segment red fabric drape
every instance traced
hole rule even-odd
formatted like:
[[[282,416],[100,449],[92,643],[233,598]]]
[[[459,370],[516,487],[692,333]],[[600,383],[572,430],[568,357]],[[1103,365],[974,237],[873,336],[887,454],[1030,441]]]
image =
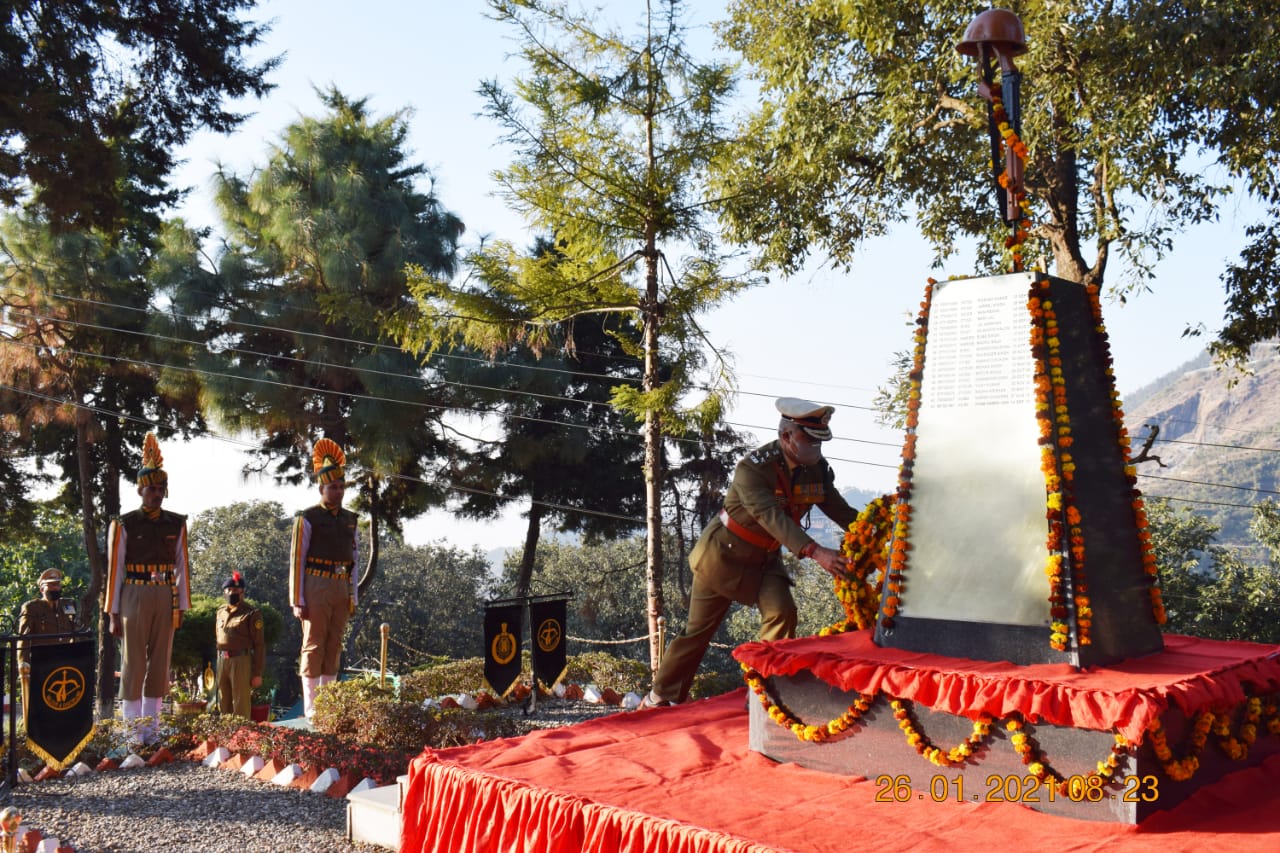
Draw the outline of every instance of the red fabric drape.
[[[1207,707],[1224,709],[1242,702],[1247,693],[1269,693],[1280,690],[1280,646],[1209,640],[1166,634],[1164,652],[1080,671],[1066,664],[1021,666],[1005,662],[985,662],[875,646],[869,630],[827,637],[811,637],[771,643],[747,643],[735,649],[734,657],[766,676],[785,676],[808,670],[823,681],[850,692],[879,693],[922,703],[932,709],[970,717],[986,712],[999,720],[1017,711],[1030,721],[1103,731],[1117,730],[1133,743],[1140,743],[1148,723],[1172,703],[1188,716]]]
[[[675,708],[612,715],[574,726],[459,748],[425,752],[410,766],[401,851],[451,853],[595,851],[604,853],[755,853],[762,851],[837,853],[872,845],[900,850],[1029,849],[1139,853],[1201,853],[1207,846],[1239,853],[1280,850],[1280,757],[1238,772],[1201,791],[1177,807],[1133,827],[1046,815],[1011,803],[876,802],[876,783],[774,762],[748,749],[748,722],[741,691]],[[937,770],[921,758],[921,773]]]

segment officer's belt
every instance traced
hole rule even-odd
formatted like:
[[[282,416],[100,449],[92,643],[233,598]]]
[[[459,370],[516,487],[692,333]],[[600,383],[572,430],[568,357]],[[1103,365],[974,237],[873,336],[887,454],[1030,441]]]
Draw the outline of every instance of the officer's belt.
[[[769,552],[776,550],[780,547],[780,542],[766,535],[753,531],[737,522],[733,519],[726,509],[721,508],[718,518],[727,530],[739,538],[757,547]]]
[[[125,582],[129,584],[142,585],[171,585],[173,581],[173,564],[157,564],[153,565],[139,564],[126,564]]]
[[[312,560],[308,559],[305,569],[306,574],[318,577],[330,579],[344,579],[348,577],[351,569],[350,565],[337,562],[323,561],[318,561],[324,566],[329,566],[334,568],[322,568],[314,563]]]
[[[218,652],[218,656],[225,659],[237,657],[250,654],[251,650],[248,649],[236,651],[228,650],[220,650]]]

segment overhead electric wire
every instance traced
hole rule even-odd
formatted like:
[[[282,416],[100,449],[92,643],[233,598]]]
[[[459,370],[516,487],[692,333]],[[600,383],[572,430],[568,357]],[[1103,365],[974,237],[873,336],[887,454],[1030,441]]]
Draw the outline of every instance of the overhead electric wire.
[[[463,361],[484,365],[495,365],[510,369],[543,371],[606,380],[613,382],[641,382],[640,378],[590,372],[528,364],[518,364],[436,351],[431,357]],[[404,349],[394,345],[371,341],[234,320],[225,320],[225,324],[291,335],[303,335],[324,340],[404,353]],[[189,320],[199,320],[198,316],[177,312],[132,306],[59,294],[52,295],[63,300],[157,316],[174,317]],[[626,362],[638,368],[643,368],[643,362],[636,358],[591,352],[593,357]],[[821,401],[825,404],[876,412],[873,406],[833,401]],[[748,396],[775,397],[781,395],[739,390],[739,394]],[[845,388],[849,390],[868,390],[854,387],[825,384],[825,387]],[[320,314],[317,310],[304,308],[297,311]],[[186,341],[195,346],[205,347],[205,344],[195,341]],[[145,333],[106,327],[128,333],[141,334]],[[75,322],[57,318],[49,319],[60,322]],[[710,390],[705,386],[698,386],[703,390]]]
[[[1138,474],[1139,477],[1184,483],[1189,484],[1256,492],[1266,494],[1280,495],[1280,490],[1275,490],[1256,487],[1241,486],[1186,479],[1150,474]]]
[[[67,349],[80,355],[134,363],[159,369],[170,369],[242,381],[257,381],[302,391],[345,395],[349,397],[451,411],[448,406],[347,391],[341,391],[224,373],[185,366],[156,363]],[[433,381],[421,376],[349,365],[340,365],[234,347],[226,347],[220,351],[259,357],[280,359],[296,363],[369,373],[428,384]],[[180,343],[208,350],[208,343],[183,338],[31,313],[11,308],[10,315],[24,316],[42,320]],[[325,340],[404,353],[403,349],[392,345],[371,341],[240,321],[226,321],[230,324],[293,335],[299,334]],[[593,406],[609,406],[607,402],[571,398],[514,389],[507,389],[442,379],[434,383],[482,391]],[[190,315],[150,308],[143,308],[58,294],[57,298],[102,307],[138,312],[153,316],[177,317],[192,319]],[[497,363],[504,368],[537,370],[611,381],[639,381],[631,377],[623,377],[527,364]],[[476,410],[476,414],[492,414],[528,421],[584,429],[601,429],[594,426],[487,410]],[[1156,438],[1160,442],[1263,452],[1280,452],[1280,448],[1268,448]],[[888,447],[898,447],[898,443],[863,439],[836,435],[834,440]],[[439,357],[488,365],[496,363],[491,360],[436,352]],[[764,432],[772,431],[773,427],[726,421],[729,426]],[[830,460],[888,468],[898,466],[829,456]],[[1246,490],[1250,487],[1193,481],[1180,481],[1198,485]],[[875,411],[874,407],[850,403],[831,403],[846,408]],[[760,392],[738,390],[738,395],[772,397],[776,395]],[[699,440],[674,437],[674,442],[702,444]],[[1144,474],[1140,476],[1172,480],[1178,479]],[[1269,490],[1253,489],[1264,493]]]
[[[57,323],[180,343],[208,351],[207,343],[180,337],[168,336],[152,332],[128,329],[33,313],[11,308],[11,315]],[[235,352],[256,357],[276,359],[337,369],[365,372],[424,383],[430,382],[424,377],[410,374],[322,362],[234,347],[225,347],[222,352]],[[243,381],[257,381],[300,390],[312,390],[325,393],[340,393],[356,397],[422,406],[426,404],[385,397],[371,397],[355,392],[341,392],[328,389],[210,371],[200,368],[166,364],[164,368]],[[531,397],[592,406],[609,406],[608,402],[584,400],[510,389],[504,389],[442,379],[435,383],[490,392]],[[399,353],[404,351],[398,348],[372,342],[308,332],[300,333],[325,339],[375,348],[387,348]],[[63,351],[75,353],[88,357],[100,357],[118,361],[132,362],[144,366],[157,367],[156,363],[136,360],[63,348]],[[562,368],[541,368],[569,375],[614,380],[610,375],[584,373]],[[551,424],[559,423],[569,426],[586,429],[599,428],[548,419],[541,419],[509,414],[505,416]],[[895,443],[876,441],[836,435],[835,440],[894,447],[899,446]],[[137,311],[147,310],[72,297],[62,297],[99,306],[116,307]],[[846,403],[837,403],[833,405],[875,411],[872,407]],[[771,430],[772,427],[742,424],[729,424],[756,430]],[[254,324],[245,324],[251,327],[287,332],[279,327],[261,326]],[[518,368],[532,367],[528,365],[514,365],[508,362],[501,362],[502,366]],[[740,394],[771,397],[775,395],[740,391]],[[675,438],[674,440],[687,443],[703,443],[693,439]],[[457,356],[464,360],[488,363],[481,359]],[[857,460],[843,460],[863,464],[877,465]],[[36,347],[20,341],[10,342]],[[448,408],[443,406],[433,406],[437,408]]]
[[[62,405],[68,405],[107,416],[127,420],[156,428],[162,426],[152,421],[101,407],[60,398],[0,383],[0,389],[27,395]],[[572,512],[630,522],[641,526],[645,520],[634,517],[531,499],[531,503],[561,511]],[[451,481],[444,486],[450,490],[499,498],[505,497],[492,491],[461,485]],[[255,449],[256,444],[224,436],[206,428],[196,435]],[[389,474],[384,478],[420,483],[426,485],[437,485],[438,481],[432,481],[401,474]]]

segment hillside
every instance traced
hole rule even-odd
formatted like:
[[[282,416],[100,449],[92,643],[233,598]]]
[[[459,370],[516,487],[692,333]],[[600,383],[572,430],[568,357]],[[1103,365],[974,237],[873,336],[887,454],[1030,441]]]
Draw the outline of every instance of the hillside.
[[[1147,461],[1138,465],[1139,485],[1145,495],[1170,497],[1197,502],[1182,504],[1222,525],[1219,545],[1252,545],[1247,529],[1252,515],[1250,508],[1280,489],[1280,355],[1274,345],[1256,348],[1246,374],[1213,365],[1206,354],[1178,368],[1123,401],[1135,455],[1149,435],[1148,425],[1159,425],[1159,435],[1148,453],[1158,457],[1165,467]]]

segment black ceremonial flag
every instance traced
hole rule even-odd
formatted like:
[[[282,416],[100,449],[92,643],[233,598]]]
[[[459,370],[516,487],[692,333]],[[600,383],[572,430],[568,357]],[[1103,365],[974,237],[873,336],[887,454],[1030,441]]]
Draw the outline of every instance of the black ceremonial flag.
[[[536,678],[549,688],[555,685],[565,673],[567,664],[565,626],[567,599],[531,602],[530,609],[532,644],[532,669]]]
[[[27,718],[27,745],[54,770],[61,770],[70,765],[92,737],[94,730],[94,643],[90,640],[31,647]]]
[[[491,688],[501,696],[505,696],[517,682],[522,669],[521,651],[523,627],[522,622],[523,604],[487,604],[484,619],[484,640],[485,644],[484,675]]]

